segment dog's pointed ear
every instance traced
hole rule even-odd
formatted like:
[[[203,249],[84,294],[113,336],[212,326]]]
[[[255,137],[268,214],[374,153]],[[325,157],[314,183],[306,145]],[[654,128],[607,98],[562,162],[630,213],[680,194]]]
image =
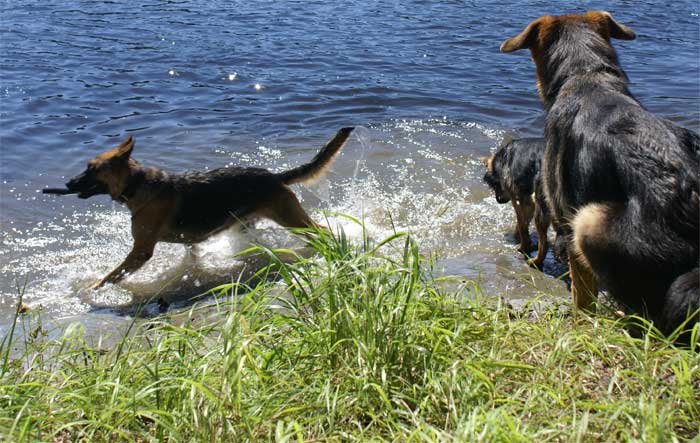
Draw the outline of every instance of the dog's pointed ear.
[[[531,22],[521,33],[520,33],[515,36],[508,39],[501,44],[500,49],[501,52],[507,53],[522,49],[531,48],[536,38],[543,16]]]
[[[125,159],[129,158],[133,149],[134,145],[134,138],[130,135],[127,139],[122,142],[119,146],[117,146],[114,158],[119,159]]]
[[[632,40],[636,38],[636,33],[630,28],[616,21],[610,13],[606,11],[596,11],[600,14],[605,18],[605,23],[608,28],[609,33],[610,37],[622,40]]]
[[[493,155],[491,156],[483,156],[479,157],[479,159],[486,167],[490,172],[492,169],[493,160],[494,156]]]

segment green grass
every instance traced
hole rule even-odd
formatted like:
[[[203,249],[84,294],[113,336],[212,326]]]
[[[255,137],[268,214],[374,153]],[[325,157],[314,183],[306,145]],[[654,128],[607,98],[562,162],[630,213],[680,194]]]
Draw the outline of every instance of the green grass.
[[[569,315],[554,307],[536,313],[518,312],[480,292],[478,285],[434,277],[428,261],[409,237],[399,233],[379,242],[350,243],[344,235],[316,234],[311,243],[315,256],[288,263],[278,258],[291,252],[257,248],[254,252],[270,256],[271,264],[251,282],[216,288],[217,304],[197,304],[185,312],[137,321],[121,341],[105,350],[84,338],[80,324],[67,327],[57,339],[46,334],[39,315],[16,315],[25,333],[21,338],[6,336],[0,350],[0,441],[98,442],[102,441],[235,442],[253,441],[310,442],[385,441],[410,442],[437,441],[555,442],[562,441],[697,441],[700,423],[700,353],[678,348],[651,332],[640,339],[630,337],[621,321],[610,315]]]

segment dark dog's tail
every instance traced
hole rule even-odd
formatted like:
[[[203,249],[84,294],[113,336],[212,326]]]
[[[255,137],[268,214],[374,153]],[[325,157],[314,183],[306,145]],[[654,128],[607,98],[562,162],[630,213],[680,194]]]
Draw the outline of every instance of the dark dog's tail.
[[[354,128],[352,127],[347,127],[339,130],[333,139],[326,144],[310,162],[287,171],[277,174],[277,177],[285,184],[290,184],[302,182],[308,182],[319,178],[331,164],[344,145]]]
[[[677,277],[668,290],[665,305],[662,311],[662,315],[660,328],[664,333],[668,334],[674,331],[677,327],[685,322],[683,329],[688,332],[683,333],[679,336],[678,341],[684,343],[688,343],[690,339],[690,332],[695,324],[700,323],[700,267],[697,267]]]

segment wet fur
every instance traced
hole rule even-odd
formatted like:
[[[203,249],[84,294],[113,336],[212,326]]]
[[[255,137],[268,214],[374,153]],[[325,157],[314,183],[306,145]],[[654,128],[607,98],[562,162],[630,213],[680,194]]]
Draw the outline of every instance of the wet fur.
[[[493,156],[483,159],[487,170],[484,176],[484,180],[494,193],[497,201],[502,204],[510,201],[516,214],[516,233],[519,239],[518,251],[527,255],[531,249],[529,233],[529,225],[534,216],[538,239],[537,257],[529,260],[530,264],[540,268],[547,252],[547,231],[551,223],[551,219],[545,198],[540,177],[541,162],[545,147],[544,138],[523,138],[505,141]],[[557,234],[557,244],[561,237]],[[557,258],[562,258],[558,251]]]
[[[503,43],[501,49],[505,52],[529,48],[536,65],[538,89],[547,112],[545,132],[546,148],[543,164],[544,188],[554,217],[572,239],[569,250],[574,301],[579,308],[587,308],[595,297],[599,281],[628,312],[647,316],[664,334],[672,333],[692,312],[697,313],[685,327],[690,327],[699,321],[700,297],[699,247],[700,201],[698,174],[700,167],[700,137],[695,133],[649,113],[628,90],[628,81],[609,38],[634,39],[634,32],[616,21],[606,11],[590,11],[583,14],[542,17],[534,21],[521,33]],[[689,340],[687,333],[680,340]]]
[[[343,128],[309,163],[280,173],[273,173],[265,169],[232,167],[203,172],[170,173],[154,167],[144,167],[130,156],[135,142],[131,136],[118,146],[89,160],[87,170],[67,182],[66,187],[81,198],[88,198],[94,195],[109,194],[113,199],[125,204],[132,214],[131,227],[134,243],[131,251],[121,264],[92,287],[96,288],[108,283],[114,283],[140,268],[152,255],[156,243],[160,241],[176,243],[195,244],[251,216],[266,217],[287,228],[305,228],[317,226],[304,210],[288,184],[312,180],[324,172],[344,145],[353,128]]]

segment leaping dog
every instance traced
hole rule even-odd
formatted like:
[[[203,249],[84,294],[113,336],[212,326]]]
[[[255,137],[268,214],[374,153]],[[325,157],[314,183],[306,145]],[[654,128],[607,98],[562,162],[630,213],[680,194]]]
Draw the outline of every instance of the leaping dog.
[[[236,167],[222,168],[204,172],[169,173],[157,168],[143,166],[132,157],[134,139],[130,136],[118,146],[102,153],[88,161],[86,170],[68,181],[65,189],[45,189],[44,193],[75,194],[84,199],[97,195],[109,194],[113,200],[125,204],[131,213],[132,250],[121,264],[90,288],[95,289],[107,283],[116,283],[126,275],[137,270],[151,258],[155,246],[158,241],[188,244],[195,244],[239,222],[250,215],[267,218],[287,228],[306,228],[318,226],[305,211],[288,185],[312,180],[323,174],[343,147],[353,129],[349,127],[340,130],[309,163],[280,173],[273,173],[265,169]]]

